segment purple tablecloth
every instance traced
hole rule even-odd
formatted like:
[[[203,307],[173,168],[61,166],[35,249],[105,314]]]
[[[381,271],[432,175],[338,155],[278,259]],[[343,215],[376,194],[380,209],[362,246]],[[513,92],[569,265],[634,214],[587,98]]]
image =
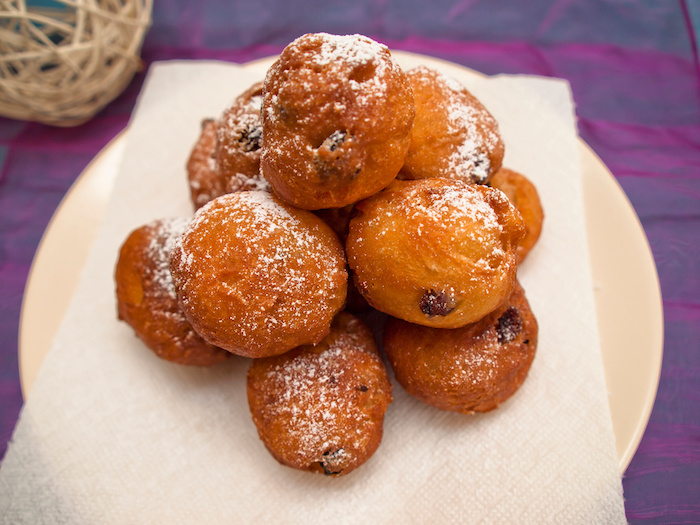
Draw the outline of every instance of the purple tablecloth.
[[[173,58],[216,59],[243,62],[279,52],[285,44],[304,32],[364,33],[394,48],[440,57],[486,73],[526,73],[566,78],[572,85],[581,135],[608,166],[627,193],[646,231],[660,276],[665,320],[664,360],[657,398],[645,435],[623,479],[627,516],[630,522],[700,523],[700,216],[700,66],[693,20],[700,22],[700,4],[662,0],[628,1],[534,0],[525,4],[495,0],[408,2],[359,0],[351,3],[307,1],[293,3],[271,0],[254,3],[222,0],[192,1],[156,0],[154,22],[143,47],[144,63]],[[88,123],[68,130],[0,118],[0,457],[4,454],[22,404],[17,359],[18,324],[23,292],[32,258],[45,228],[62,197],[91,159],[127,124],[143,79],[141,72],[122,95]]]

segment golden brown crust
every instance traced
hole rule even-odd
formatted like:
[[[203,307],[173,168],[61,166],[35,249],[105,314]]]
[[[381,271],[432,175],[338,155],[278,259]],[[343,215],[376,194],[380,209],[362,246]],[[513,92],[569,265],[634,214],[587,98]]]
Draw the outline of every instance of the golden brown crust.
[[[406,71],[414,93],[416,115],[412,131],[411,144],[399,178],[410,179],[441,177],[460,179],[470,183],[485,184],[500,167],[504,154],[504,144],[500,136],[497,122],[479,100],[455,80],[435,70],[422,66]]]
[[[245,357],[263,357],[282,353],[300,345],[317,343],[328,333],[332,319],[344,304],[347,288],[346,260],[340,241],[331,229],[312,213],[285,204],[268,192],[248,191],[224,195],[210,202],[196,213],[190,225],[175,244],[171,256],[171,271],[183,312],[198,332],[211,343]]]
[[[215,364],[224,360],[231,354],[204,341],[194,330],[183,314],[179,306],[169,269],[169,255],[176,238],[184,229],[188,221],[177,219],[153,221],[133,231],[122,245],[115,272],[118,317],[129,324],[141,340],[159,357],[179,364],[205,366]]]
[[[202,130],[191,152],[186,166],[192,202],[196,210],[220,195],[241,191],[254,190],[270,191],[269,185],[260,172],[260,148],[262,140],[262,126],[260,118],[262,95],[262,82],[254,84],[248,89],[237,97],[218,119],[206,119],[202,121]]]
[[[418,324],[444,328],[454,328],[477,321],[499,306],[510,294],[515,283],[516,269],[515,248],[524,232],[521,217],[502,192],[485,186],[470,185],[460,180],[433,178],[410,181],[395,181],[384,191],[356,204],[356,216],[351,220],[346,247],[349,265],[355,276],[355,284],[371,306],[390,315]]]
[[[186,165],[191,199],[196,210],[214,198],[226,192],[224,182],[220,175],[214,155],[216,143],[217,125],[215,119],[204,119],[201,124],[201,133],[191,152]]]
[[[250,410],[261,439],[272,455],[281,463],[297,469],[338,476],[347,474],[366,462],[379,446],[382,437],[384,414],[392,400],[391,385],[384,364],[380,358],[371,331],[358,318],[342,312],[334,321],[330,334],[315,346],[302,346],[282,355],[252,361],[247,378],[247,391]]]
[[[519,211],[523,219],[526,233],[517,248],[518,263],[522,262],[537,242],[541,233],[544,213],[536,187],[526,176],[516,171],[505,168],[501,168],[494,176],[490,182],[491,186],[504,192]]]
[[[394,61],[386,47],[360,35],[337,36],[321,33],[304,35],[288,45],[269,70],[265,79],[262,116],[264,137],[261,164],[262,173],[280,197],[298,207],[311,210],[346,206],[387,186],[398,174],[408,149],[414,113],[413,96],[404,72]]]
[[[214,153],[220,174],[224,182],[225,193],[250,190],[259,190],[270,191],[269,185],[260,172],[260,158],[262,142],[262,125],[260,114],[262,103],[262,82],[258,82],[236,98],[218,120],[216,148]]]
[[[466,413],[491,411],[510,397],[520,386],[526,377],[536,352],[538,333],[537,323],[519,283],[507,302],[480,321],[458,329],[448,330],[418,326],[395,319],[389,320],[385,329],[384,344],[388,359],[397,380],[411,395],[439,409]]]

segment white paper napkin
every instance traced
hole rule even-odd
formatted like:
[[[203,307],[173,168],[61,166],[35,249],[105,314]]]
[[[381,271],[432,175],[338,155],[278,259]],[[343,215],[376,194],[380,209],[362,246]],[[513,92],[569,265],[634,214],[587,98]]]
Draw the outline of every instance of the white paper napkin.
[[[411,398],[397,385],[386,419],[383,443],[370,461],[346,477],[330,479],[280,466],[265,450],[250,419],[244,387],[248,361],[236,358],[209,370],[173,365],[154,356],[116,316],[113,271],[119,247],[131,230],[155,218],[192,214],[184,167],[203,117],[216,117],[236,95],[264,76],[270,60],[245,66],[217,63],[168,62],[153,65],[128,131],[127,143],[114,194],[73,301],[27,401],[0,472],[0,520],[4,523],[338,523],[625,523],[622,492],[599,347],[586,240],[577,138],[570,91],[564,81],[525,77],[480,78],[456,66],[406,54],[396,54],[405,68],[421,63],[441,68],[467,85],[499,121],[506,146],[505,165],[528,175],[537,184],[546,214],[541,240],[520,270],[520,278],[540,325],[539,348],[528,378],[516,395],[494,412],[473,417],[438,411]]]

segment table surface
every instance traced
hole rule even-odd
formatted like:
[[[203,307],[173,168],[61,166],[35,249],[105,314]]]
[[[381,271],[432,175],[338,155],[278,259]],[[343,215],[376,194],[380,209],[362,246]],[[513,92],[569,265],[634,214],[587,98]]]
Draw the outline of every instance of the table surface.
[[[573,91],[580,135],[607,165],[629,197],[646,232],[659,271],[664,309],[664,359],[657,397],[648,427],[623,479],[627,517],[631,523],[700,523],[700,228],[700,63],[698,59],[700,3],[663,0],[626,1],[532,0],[526,4],[496,0],[405,2],[360,0],[346,3],[306,0],[295,3],[271,0],[254,3],[222,0],[189,1],[161,0],[155,2],[152,25],[141,50],[146,68],[157,59],[218,59],[240,63],[277,53],[290,41],[305,32],[364,33],[394,48],[443,58],[488,74],[507,73],[535,74],[568,79]],[[146,72],[138,73],[127,89],[92,120],[75,128],[60,128],[0,118],[0,401],[0,458],[4,455],[22,405],[17,352],[18,329],[22,297],[32,259],[46,227],[62,197],[92,158],[127,125]]]

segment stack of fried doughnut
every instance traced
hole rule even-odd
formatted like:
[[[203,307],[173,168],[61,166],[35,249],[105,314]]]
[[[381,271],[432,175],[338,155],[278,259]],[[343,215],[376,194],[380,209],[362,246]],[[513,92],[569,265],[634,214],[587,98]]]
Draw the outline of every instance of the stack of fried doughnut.
[[[186,166],[194,215],[183,221],[157,221],[133,231],[122,248],[116,270],[118,314],[157,355],[185,365],[214,365],[230,354],[250,359],[247,391],[252,420],[265,447],[281,464],[330,476],[346,475],[370,459],[381,442],[385,413],[393,397],[387,368],[410,395],[438,409],[467,413],[491,411],[515,393],[527,376],[538,343],[537,322],[517,278],[517,270],[539,238],[543,214],[536,188],[524,175],[503,167],[504,145],[495,118],[465,87],[438,71],[422,67],[403,71],[386,47],[362,35],[307,34],[289,44],[261,81],[237,96],[220,117],[205,119]],[[363,316],[385,322],[379,347]]]

